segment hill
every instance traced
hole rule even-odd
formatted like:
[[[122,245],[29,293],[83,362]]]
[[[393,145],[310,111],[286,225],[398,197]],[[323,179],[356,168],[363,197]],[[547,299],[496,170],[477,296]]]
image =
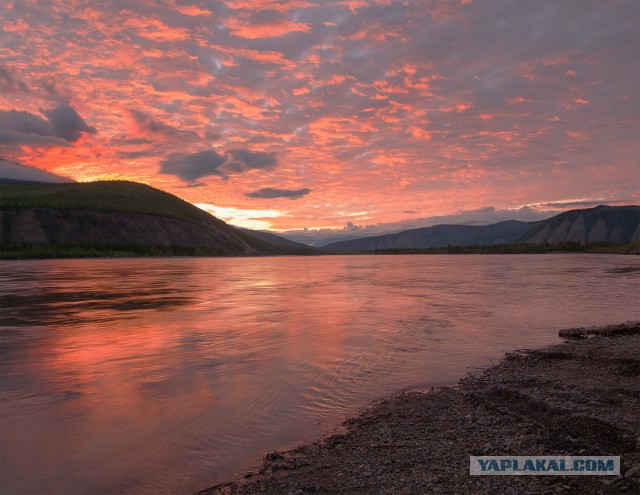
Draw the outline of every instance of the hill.
[[[324,251],[350,253],[405,249],[422,249],[441,248],[449,246],[485,246],[515,244],[551,244],[574,243],[583,244],[604,243],[617,244],[638,243],[640,239],[640,206],[611,207],[607,206],[600,206],[595,208],[569,211],[540,222],[507,221],[484,226],[444,225],[408,230],[398,233],[333,243],[322,247]]]
[[[595,208],[569,211],[558,215],[537,224],[520,238],[518,242],[536,244],[570,242],[583,244],[604,242],[614,244],[623,244],[633,242],[640,242],[640,206],[629,206],[613,207],[601,205]]]
[[[281,247],[292,248],[303,251],[307,251],[310,254],[319,253],[319,250],[305,244],[290,240],[280,235],[269,232],[255,230],[243,228],[240,228],[240,230],[255,238],[272,245]]]
[[[222,255],[299,254],[294,248],[282,248],[269,244],[227,224],[178,197],[143,184],[125,181],[98,181],[100,182],[47,184],[28,182],[0,182],[1,251],[3,257],[110,255],[116,254],[145,255],[149,254]]]
[[[399,233],[338,242],[327,245],[321,249],[328,251],[355,252],[396,249],[424,249],[444,247],[451,245],[486,245],[511,243],[533,227],[530,223],[512,220],[486,226],[444,225],[407,230]]]

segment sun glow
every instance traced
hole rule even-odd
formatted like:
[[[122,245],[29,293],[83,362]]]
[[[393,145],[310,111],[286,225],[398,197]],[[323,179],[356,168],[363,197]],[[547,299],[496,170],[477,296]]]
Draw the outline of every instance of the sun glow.
[[[268,209],[264,210],[242,209],[227,207],[220,207],[212,204],[204,203],[197,203],[195,206],[235,226],[252,229],[267,230],[271,228],[271,223],[265,220],[283,216],[285,214],[278,210],[274,210]]]

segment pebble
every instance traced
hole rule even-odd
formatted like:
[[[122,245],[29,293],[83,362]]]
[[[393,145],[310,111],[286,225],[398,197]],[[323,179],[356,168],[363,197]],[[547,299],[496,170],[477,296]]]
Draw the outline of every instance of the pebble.
[[[634,465],[634,466],[627,470],[624,475],[624,478],[631,478],[639,474],[640,474],[640,465]]]

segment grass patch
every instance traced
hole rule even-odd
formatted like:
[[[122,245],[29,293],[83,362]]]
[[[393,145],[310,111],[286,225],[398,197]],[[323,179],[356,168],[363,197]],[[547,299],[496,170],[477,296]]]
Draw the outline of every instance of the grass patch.
[[[5,210],[11,209],[48,208],[63,210],[84,210],[106,212],[122,212],[146,214],[174,218],[195,223],[216,223],[219,227],[229,229],[227,224],[179,197],[144,184],[127,181],[99,181],[84,183],[62,183],[58,184],[21,182],[0,182],[0,209]]]

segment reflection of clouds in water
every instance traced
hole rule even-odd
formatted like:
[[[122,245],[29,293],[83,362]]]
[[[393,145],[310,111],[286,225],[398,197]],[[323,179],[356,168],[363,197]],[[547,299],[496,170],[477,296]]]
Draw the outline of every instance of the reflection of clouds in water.
[[[636,273],[627,273],[636,261],[627,258],[568,255],[505,256],[386,256],[247,258],[196,258],[14,262],[4,263],[0,296],[14,298],[9,307],[12,326],[3,319],[2,347],[3,440],[12,454],[3,465],[3,490],[31,493],[44,482],[37,473],[53,473],[45,482],[58,492],[193,492],[243,469],[267,451],[320,435],[324,424],[329,427],[378,396],[411,386],[450,383],[466,373],[467,366],[486,365],[486,356],[496,357],[513,348],[530,347],[556,341],[558,328],[628,319]],[[593,291],[593,283],[600,283],[603,269],[614,270],[606,291]],[[83,474],[82,480],[66,472],[70,464]]]
[[[143,310],[171,309],[191,303],[194,298],[190,293],[195,289],[187,283],[181,286],[179,282],[188,282],[191,268],[187,265],[181,270],[172,269],[160,270],[146,263],[135,263],[119,260],[69,260],[18,263],[6,262],[1,278],[4,288],[0,293],[0,305],[3,309],[3,325],[74,325],[135,318],[135,312]]]
[[[147,309],[169,309],[190,303],[194,298],[175,296],[162,296],[166,291],[152,291],[140,292],[132,290],[127,292],[60,292],[45,294],[37,294],[5,295],[0,298],[0,305],[3,309],[3,324],[19,326],[25,325],[78,324],[85,322],[107,322],[115,319],[130,318],[136,317],[131,312]]]
[[[624,266],[626,267],[621,267],[612,269],[604,270],[605,273],[621,274],[624,273],[636,273],[640,272],[640,267],[632,266]]]

